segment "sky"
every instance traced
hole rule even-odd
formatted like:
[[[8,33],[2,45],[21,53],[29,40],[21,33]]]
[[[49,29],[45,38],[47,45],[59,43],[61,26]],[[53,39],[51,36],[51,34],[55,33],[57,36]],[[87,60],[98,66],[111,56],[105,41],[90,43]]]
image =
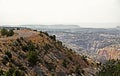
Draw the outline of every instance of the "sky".
[[[114,27],[116,23],[117,24],[120,24],[120,0],[0,0],[0,25],[7,25],[32,24],[45,24],[49,25],[54,24],[65,24],[69,25],[70,24],[79,25],[83,27]],[[106,24],[108,23],[110,24],[106,26],[104,25],[95,25],[92,23],[102,23]],[[85,25],[81,25],[84,24],[85,22]]]

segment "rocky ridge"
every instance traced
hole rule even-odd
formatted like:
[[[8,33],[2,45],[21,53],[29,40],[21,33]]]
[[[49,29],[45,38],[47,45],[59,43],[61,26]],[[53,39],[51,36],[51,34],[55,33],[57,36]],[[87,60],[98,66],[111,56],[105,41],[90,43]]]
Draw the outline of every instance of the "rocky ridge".
[[[95,71],[97,67],[97,64],[91,61],[88,61],[86,57],[83,57],[79,55],[72,50],[62,45],[62,42],[57,40],[55,35],[51,36],[46,32],[39,32],[35,30],[21,29],[23,30],[15,30],[13,31],[19,35],[15,36],[3,38],[0,38],[0,75],[7,76],[67,76],[65,75],[74,76],[88,76],[95,75]]]

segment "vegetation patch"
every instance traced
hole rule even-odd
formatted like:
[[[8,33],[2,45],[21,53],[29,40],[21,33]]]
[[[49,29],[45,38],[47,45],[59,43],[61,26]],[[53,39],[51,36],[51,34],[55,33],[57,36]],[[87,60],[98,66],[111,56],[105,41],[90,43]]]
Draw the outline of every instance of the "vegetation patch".
[[[13,36],[14,34],[13,28],[12,30],[8,30],[4,28],[2,29],[1,30],[1,35],[4,36],[8,36],[6,37],[10,36]]]

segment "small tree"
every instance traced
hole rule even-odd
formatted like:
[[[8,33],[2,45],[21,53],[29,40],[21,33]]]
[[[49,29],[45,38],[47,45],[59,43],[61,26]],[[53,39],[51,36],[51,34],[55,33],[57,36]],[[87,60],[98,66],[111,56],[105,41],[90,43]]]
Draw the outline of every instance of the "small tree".
[[[47,36],[48,36],[50,35],[46,32],[42,32]]]
[[[13,30],[9,30],[9,33],[8,31],[7,36],[13,36],[14,35],[14,31]]]
[[[36,48],[33,42],[31,41],[30,41],[26,44],[29,46],[27,46],[29,51],[35,51]]]
[[[54,35],[49,37],[51,38],[51,39],[55,41],[56,41],[56,36]]]
[[[6,55],[10,58],[12,58],[12,56],[11,52],[7,51],[6,50],[5,55]]]
[[[15,70],[13,74],[13,76],[25,76],[23,72],[19,70]]]
[[[22,48],[23,51],[28,51],[28,46],[27,45],[23,45]]]
[[[28,56],[28,62],[29,62],[31,66],[35,65],[38,60],[37,52],[35,51],[29,51]]]
[[[14,76],[11,74],[13,74],[15,70],[16,69],[12,67],[12,68],[9,69],[5,74],[5,76]]]
[[[8,29],[7,31],[4,27],[2,30],[1,28],[1,35],[3,36],[7,35],[8,31]]]
[[[20,70],[13,67],[12,67],[1,76],[25,76],[24,72]]]
[[[3,36],[7,35],[5,36],[13,36],[14,34],[14,33],[13,29],[8,31],[8,30],[4,28],[2,29],[1,30],[1,35]]]

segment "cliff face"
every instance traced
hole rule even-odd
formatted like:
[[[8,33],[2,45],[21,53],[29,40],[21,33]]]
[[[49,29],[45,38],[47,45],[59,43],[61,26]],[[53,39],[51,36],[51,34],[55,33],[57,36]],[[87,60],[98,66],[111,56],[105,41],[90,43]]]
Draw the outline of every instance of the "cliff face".
[[[120,45],[118,44],[112,44],[114,45],[107,46],[103,48],[98,50],[97,54],[98,54],[100,59],[104,60],[108,60],[115,59],[115,60],[120,59]]]
[[[0,75],[11,76],[46,76],[44,75],[51,76],[64,76],[69,75],[84,76],[88,76],[94,74],[94,73],[94,68],[90,67],[94,65],[88,63],[85,59],[82,58],[70,49],[67,48],[62,45],[62,42],[56,40],[55,36],[49,36],[47,33],[43,32],[39,32],[28,30],[18,30],[14,32],[18,34],[19,35],[7,38],[0,38]],[[92,71],[89,70],[93,69]],[[87,68],[87,72],[86,70]]]

